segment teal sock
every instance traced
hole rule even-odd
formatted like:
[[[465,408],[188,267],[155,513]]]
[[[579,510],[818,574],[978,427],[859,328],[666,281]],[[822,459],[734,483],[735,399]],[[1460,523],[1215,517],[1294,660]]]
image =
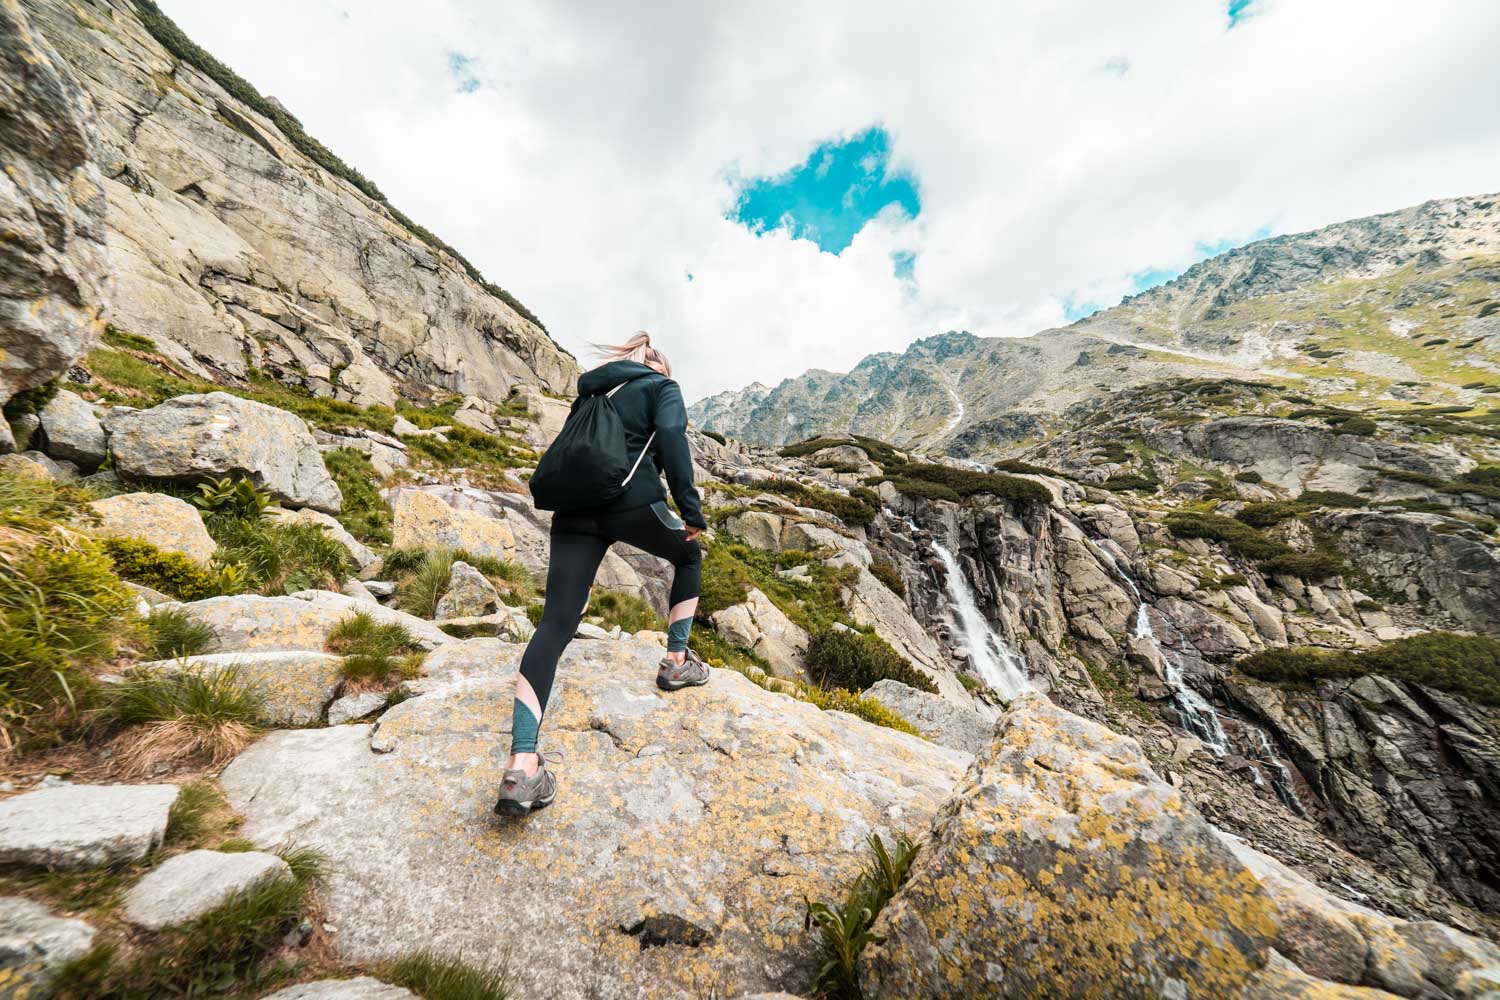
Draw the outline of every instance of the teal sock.
[[[511,754],[536,753],[540,721],[520,699],[515,699],[513,705],[513,718]]]
[[[670,623],[667,631],[668,637],[667,648],[669,652],[686,652],[688,648],[688,642],[693,618],[689,616]]]

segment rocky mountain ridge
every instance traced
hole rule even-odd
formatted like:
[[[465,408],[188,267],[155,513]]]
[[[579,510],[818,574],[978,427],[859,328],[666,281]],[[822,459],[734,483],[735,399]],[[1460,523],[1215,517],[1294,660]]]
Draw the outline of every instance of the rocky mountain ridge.
[[[699,426],[744,440],[779,445],[822,434],[862,434],[924,451],[984,460],[1017,455],[1107,403],[1117,391],[1176,377],[1267,379],[1341,405],[1404,407],[1421,403],[1494,409],[1493,396],[1500,391],[1500,301],[1493,289],[1500,272],[1500,196],[1435,200],[1416,207],[1301,234],[1259,241],[1196,264],[1181,276],[1067,327],[1012,340],[951,333],[918,340],[905,353],[870,355],[847,374],[812,371],[771,388],[749,387],[696,402],[689,412]]]

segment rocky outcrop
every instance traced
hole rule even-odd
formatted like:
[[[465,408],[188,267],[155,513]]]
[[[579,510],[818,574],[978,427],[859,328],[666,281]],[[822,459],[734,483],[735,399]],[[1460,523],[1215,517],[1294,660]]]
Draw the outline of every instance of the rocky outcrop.
[[[1276,911],[1265,891],[1178,792],[1155,776],[1137,744],[1030,695],[1000,721],[993,746],[979,756],[938,816],[905,885],[874,924],[879,940],[866,949],[861,964],[867,994],[876,997],[1026,997],[1044,995],[1234,996],[1256,977],[1276,932]]]
[[[760,590],[751,587],[743,602],[715,612],[710,618],[718,634],[731,643],[749,650],[766,661],[775,673],[784,677],[805,677],[805,659],[809,638],[805,630],[792,621]]]
[[[191,481],[222,477],[245,478],[288,505],[337,514],[342,504],[341,492],[328,473],[314,439],[304,421],[288,411],[221,392],[180,396],[146,410],[113,412],[106,424],[113,468],[122,476]]]
[[[56,784],[0,801],[0,863],[32,865],[56,869],[95,868],[141,860],[161,844],[178,790],[175,785],[88,785]]]
[[[308,591],[286,597],[263,597],[251,595],[226,596],[185,603],[171,603],[160,607],[180,609],[214,630],[215,640],[211,652],[231,653],[245,651],[322,651],[328,633],[335,625],[356,613],[363,612],[382,622],[393,622],[406,627],[420,647],[430,648],[453,640],[432,623],[395,609],[372,604],[327,591]]]
[[[494,613],[503,606],[498,591],[491,581],[469,564],[460,560],[453,563],[446,591],[438,601],[434,617],[439,621],[470,617],[480,617]]]
[[[4,188],[0,197],[0,315],[0,403],[22,390],[37,387],[63,373],[102,330],[102,316],[110,296],[110,263],[105,244],[105,185],[99,167],[99,139],[94,109],[64,58],[54,49],[46,21],[12,0],[0,4],[0,154],[5,166]],[[0,419],[0,452],[12,451],[10,429]]]
[[[212,558],[218,545],[209,534],[198,509],[183,500],[163,494],[142,492],[117,495],[93,502],[89,508],[98,520],[91,524],[91,530],[104,537],[125,537],[147,542],[164,551],[178,552],[201,564],[207,564]]]
[[[936,743],[972,754],[978,754],[990,745],[994,727],[994,720],[967,704],[918,690],[893,679],[883,679],[865,690],[866,696],[883,704],[909,723],[924,737]]]
[[[519,381],[566,393],[576,379],[577,365],[533,322],[483,286],[446,250],[423,240],[385,204],[347,180],[313,161],[307,141],[280,128],[264,103],[255,108],[161,46],[128,0],[103,0],[82,14],[62,0],[33,3],[33,22],[75,70],[98,108],[106,179],[91,178],[94,198],[109,201],[109,234],[120,293],[115,325],[151,338],[178,363],[198,372],[242,376],[252,366],[271,371],[314,392],[365,403],[391,403],[397,382],[426,383],[489,399],[504,399]],[[45,92],[34,99],[39,120],[76,121],[71,102],[43,100]]]
[[[194,850],[173,856],[145,875],[125,895],[124,915],[132,924],[154,930],[186,924],[220,906],[236,894],[252,890],[269,881],[291,879],[292,873],[286,862],[274,854],[256,851],[229,853],[210,850]]]
[[[1500,545],[1482,533],[1433,514],[1386,511],[1343,511],[1324,515],[1319,522],[1344,552],[1384,587],[1410,601],[1435,604],[1469,629],[1500,635]]]
[[[59,390],[38,415],[42,441],[48,454],[57,459],[72,462],[84,471],[93,471],[107,458],[106,437],[92,405],[70,392]]]
[[[1387,864],[1393,879],[1417,889],[1438,882],[1476,908],[1494,912],[1500,905],[1500,830],[1495,803],[1500,799],[1500,720],[1493,709],[1480,708],[1461,697],[1371,675],[1349,680],[1321,680],[1315,689],[1283,688],[1241,679],[1227,687],[1235,700],[1271,729],[1315,794],[1338,840],[1355,853]]]
[[[763,690],[731,671],[715,670],[708,686],[666,695],[653,686],[660,646],[632,641],[575,642],[564,655],[543,732],[544,747],[565,752],[557,802],[520,825],[497,825],[489,809],[504,763],[518,647],[480,638],[469,642],[485,652],[418,684],[421,693],[385,712],[375,731],[375,753],[368,725],[275,733],[245,752],[221,778],[229,799],[245,816],[243,835],[264,846],[290,839],[330,854],[325,917],[340,927],[336,947],[346,960],[369,961],[424,947],[482,962],[500,957],[508,940],[547,940],[546,960],[517,967],[526,995],[623,997],[688,994],[711,982],[727,997],[772,988],[804,993],[811,975],[810,942],[802,930],[804,899],[839,896],[863,860],[865,835],[919,830],[934,814],[968,759],[966,755]]]
[[[292,726],[315,724],[321,720],[324,708],[332,699],[342,680],[342,657],[315,651],[319,646],[300,651],[267,649],[255,649],[197,655],[141,664],[140,670],[165,672],[188,671],[211,677],[230,670],[238,682],[254,691],[261,700],[260,721],[269,725]]]
[[[461,550],[475,554],[509,559],[515,556],[515,537],[507,520],[449,504],[438,494],[416,487],[400,487],[387,491],[386,496],[392,508],[394,548],[404,548]]]

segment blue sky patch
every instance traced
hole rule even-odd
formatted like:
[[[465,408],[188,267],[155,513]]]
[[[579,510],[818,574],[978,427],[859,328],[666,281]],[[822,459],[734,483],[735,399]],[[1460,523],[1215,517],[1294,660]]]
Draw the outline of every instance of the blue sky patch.
[[[477,62],[474,58],[452,50],[449,54],[449,69],[458,92],[466,94],[475,92],[480,89],[481,83],[477,74]]]
[[[908,281],[914,281],[915,253],[907,251],[899,251],[891,254],[894,274],[899,280]]]
[[[811,240],[823,251],[837,254],[846,249],[863,226],[889,205],[896,204],[910,217],[918,216],[921,206],[914,178],[889,169],[890,139],[884,128],[872,127],[851,137],[822,142],[803,163],[778,176],[750,179],[743,184],[736,206],[727,216],[757,234],[784,228],[794,237]]]
[[[1232,29],[1244,20],[1254,14],[1257,0],[1228,0],[1227,11],[1229,23],[1228,27]]]

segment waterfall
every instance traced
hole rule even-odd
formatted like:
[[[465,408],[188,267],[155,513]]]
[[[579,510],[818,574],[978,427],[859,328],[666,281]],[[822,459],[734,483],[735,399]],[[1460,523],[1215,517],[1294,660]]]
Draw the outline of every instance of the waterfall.
[[[1265,732],[1258,727],[1247,724],[1247,728],[1256,735],[1260,761],[1271,773],[1272,787],[1278,797],[1292,812],[1300,817],[1304,817],[1308,815],[1296,793],[1289,770],[1275,753]]]
[[[991,627],[978,607],[971,589],[955,557],[934,538],[931,545],[946,569],[946,584],[952,603],[952,609],[963,634],[972,662],[987,685],[1008,702],[1031,688],[1023,661]]]
[[[1146,605],[1143,600],[1138,608],[1134,632],[1134,636],[1147,638],[1157,650],[1165,667],[1165,681],[1172,690],[1172,701],[1186,729],[1201,741],[1216,756],[1223,757],[1231,750],[1230,745],[1217,713],[1212,705],[1185,682],[1179,658],[1162,647],[1154,633]]]

